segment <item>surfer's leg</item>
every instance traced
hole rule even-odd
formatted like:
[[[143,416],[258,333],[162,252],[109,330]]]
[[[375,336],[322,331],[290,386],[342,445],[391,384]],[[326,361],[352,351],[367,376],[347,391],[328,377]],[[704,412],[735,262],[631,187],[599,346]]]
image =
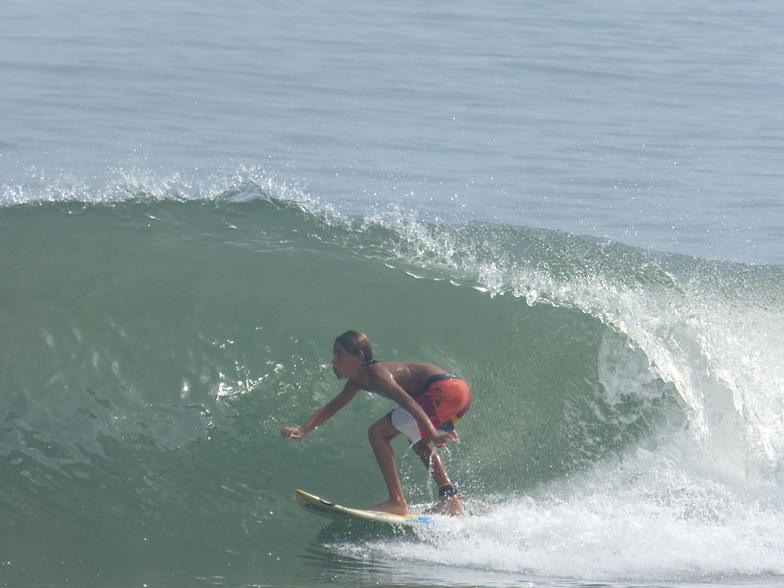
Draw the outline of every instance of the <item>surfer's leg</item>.
[[[436,484],[439,490],[445,487],[453,487],[452,483],[448,476],[446,469],[440,454],[432,448],[431,444],[423,438],[412,446],[414,450],[428,469]],[[430,509],[426,512],[435,512],[453,515],[458,515],[463,513],[462,505],[457,496],[452,493],[451,494],[439,492],[439,503],[432,509]]]
[[[389,492],[389,499],[385,502],[367,510],[387,512],[404,515],[409,513],[396,467],[396,462],[394,452],[391,446],[391,440],[400,433],[391,423],[387,417],[383,417],[369,428],[368,433],[369,439]]]

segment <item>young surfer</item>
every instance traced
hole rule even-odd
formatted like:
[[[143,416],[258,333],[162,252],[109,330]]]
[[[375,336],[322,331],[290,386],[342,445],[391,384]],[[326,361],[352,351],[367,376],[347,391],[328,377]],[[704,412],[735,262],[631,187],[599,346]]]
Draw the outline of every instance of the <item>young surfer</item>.
[[[399,406],[371,426],[368,432],[371,445],[380,467],[389,492],[388,500],[368,510],[387,512],[404,515],[409,512],[397,471],[391,440],[401,433],[408,437],[414,450],[429,470],[439,489],[439,503],[430,511],[454,515],[461,514],[462,507],[439,454],[430,444],[441,447],[450,441],[459,441],[453,427],[467,412],[471,403],[470,389],[463,380],[433,365],[398,361],[380,362],[373,359],[371,344],[362,332],[348,331],[338,337],[334,343],[332,365],[336,378],[348,380],[340,393],[331,401],[317,410],[302,427],[285,427],[281,432],[285,439],[302,440],[310,432],[333,416],[362,390],[374,392],[395,401]]]

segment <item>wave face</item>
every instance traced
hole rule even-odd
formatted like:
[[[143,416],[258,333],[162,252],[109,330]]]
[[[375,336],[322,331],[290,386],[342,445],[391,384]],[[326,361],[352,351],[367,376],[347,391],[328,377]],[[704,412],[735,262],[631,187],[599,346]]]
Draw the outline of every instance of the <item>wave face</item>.
[[[6,189],[0,209],[0,363],[0,390],[5,408],[0,436],[3,575],[7,582],[132,582],[290,585],[380,582],[404,571],[415,584],[514,584],[522,575],[612,581],[695,581],[784,575],[784,493],[784,394],[779,352],[784,346],[784,273],[780,267],[733,264],[649,252],[574,234],[497,224],[424,222],[401,210],[368,211],[350,218],[297,190],[249,172],[200,184],[126,175],[103,189],[67,186]],[[466,498],[485,504],[485,515],[456,521],[449,529],[417,536],[347,535],[329,525],[314,539],[320,522],[297,510],[291,495],[296,486],[356,507],[383,499],[384,487],[366,440],[366,427],[391,408],[387,400],[371,395],[359,398],[301,444],[280,440],[280,427],[300,423],[339,390],[329,366],[333,337],[349,328],[361,329],[374,341],[376,357],[429,362],[459,373],[473,386],[475,404],[460,426],[461,443],[444,450],[448,466]],[[414,455],[397,445],[404,487],[413,503],[432,502],[435,491]]]

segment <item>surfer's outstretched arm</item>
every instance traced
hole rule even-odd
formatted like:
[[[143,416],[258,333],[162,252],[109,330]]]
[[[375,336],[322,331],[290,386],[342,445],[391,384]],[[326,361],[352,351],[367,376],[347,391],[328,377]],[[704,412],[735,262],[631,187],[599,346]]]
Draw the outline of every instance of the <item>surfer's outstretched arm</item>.
[[[300,427],[286,427],[281,430],[281,434],[284,439],[291,439],[300,440],[304,439],[307,434],[328,420],[354,398],[361,388],[356,382],[349,380],[346,384],[343,389],[332,401],[316,410],[306,423]]]

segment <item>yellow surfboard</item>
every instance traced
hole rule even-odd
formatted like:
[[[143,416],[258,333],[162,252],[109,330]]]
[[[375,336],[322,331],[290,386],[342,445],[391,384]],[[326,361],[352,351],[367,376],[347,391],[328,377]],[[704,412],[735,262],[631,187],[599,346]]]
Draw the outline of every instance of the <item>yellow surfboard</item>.
[[[351,508],[335,504],[301,490],[295,490],[295,498],[298,504],[305,510],[316,515],[337,519],[359,519],[372,522],[384,523],[394,525],[426,526],[439,524],[448,521],[447,517],[423,514],[409,514],[404,516],[391,513],[378,512]]]

